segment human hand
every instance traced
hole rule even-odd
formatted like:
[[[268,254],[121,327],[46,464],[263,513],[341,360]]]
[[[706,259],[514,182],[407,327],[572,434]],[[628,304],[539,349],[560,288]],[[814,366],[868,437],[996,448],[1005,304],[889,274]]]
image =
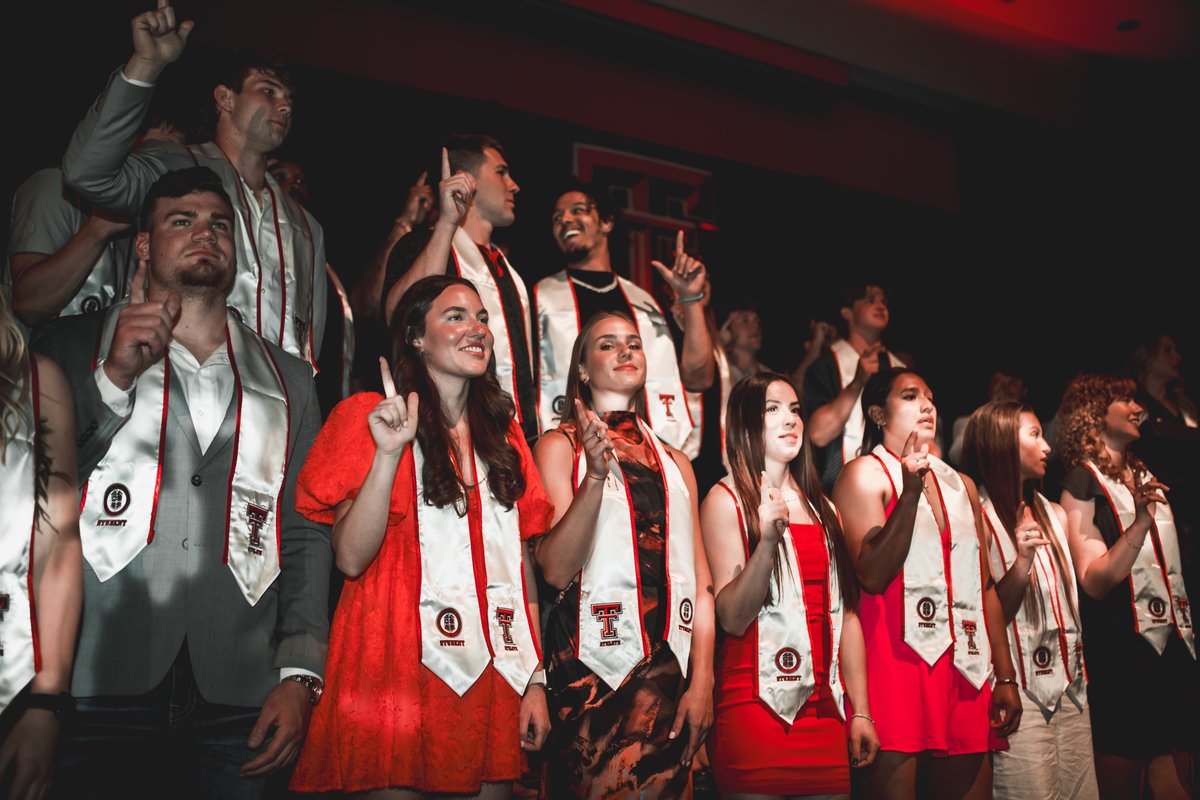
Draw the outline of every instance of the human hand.
[[[132,225],[129,221],[113,215],[101,208],[95,207],[91,211],[84,225],[95,234],[98,239],[108,240],[130,229]]]
[[[850,753],[850,764],[852,768],[861,768],[870,765],[874,760],[879,751],[880,741],[874,723],[870,720],[861,716],[854,716],[849,720],[848,731],[848,745]]]
[[[387,358],[380,356],[379,361],[385,398],[377,406],[368,413],[367,422],[378,452],[387,455],[398,455],[415,438],[418,422],[419,397],[416,392],[410,392],[404,401],[398,396]]]
[[[415,183],[409,188],[404,208],[399,218],[404,220],[413,228],[425,221],[434,203],[434,193],[432,187],[427,183],[428,170],[422,172]]]
[[[442,148],[442,178],[439,184],[439,193],[440,215],[437,223],[456,226],[461,223],[474,196],[476,188],[474,177],[463,171],[451,174],[447,148]]]
[[[283,768],[292,762],[298,754],[306,732],[312,709],[309,691],[304,685],[292,680],[283,680],[269,695],[247,741],[247,747],[253,750],[262,746],[270,729],[274,727],[274,734],[265,750],[240,768],[239,773],[242,778],[260,777]]]
[[[187,20],[177,25],[174,10],[169,0],[158,0],[156,9],[139,14],[131,21],[132,39],[134,51],[126,70],[126,77],[153,82],[166,66],[178,60],[186,46],[188,37],[195,25],[194,21]]]
[[[910,434],[904,445],[901,456],[903,491],[920,491],[923,487],[925,474],[929,471],[930,446],[926,442],[918,449],[916,445],[918,434],[915,428]]]
[[[771,548],[775,547],[782,538],[783,532],[787,529],[790,519],[790,515],[786,502],[783,498],[781,490],[770,486],[765,472],[761,472],[760,477],[760,503],[758,510],[760,536],[762,543]]]
[[[1049,544],[1049,540],[1026,505],[1021,502],[1016,519],[1020,520],[1014,531],[1017,553],[1015,564],[1019,562],[1020,568],[1027,571],[1031,567],[1035,557],[1037,548]]]
[[[684,250],[685,232],[681,229],[677,235],[674,261],[671,268],[656,260],[651,261],[652,266],[657,270],[677,298],[693,297],[703,292],[706,278],[706,272],[703,263],[688,255]]]
[[[528,752],[541,750],[551,728],[545,690],[541,684],[528,686],[519,706],[519,725],[518,729],[521,749]]]
[[[810,320],[810,327],[811,338],[807,346],[809,348],[816,348],[816,352],[820,353],[823,349],[827,347],[838,338],[837,329],[831,324],[821,320]]]
[[[45,709],[31,708],[25,710],[13,726],[0,749],[0,786],[8,782],[8,797],[14,800],[40,800],[47,795],[51,784],[56,754],[61,736],[61,725],[54,713]]]
[[[587,476],[595,480],[603,481],[608,475],[608,461],[614,449],[613,443],[608,434],[608,426],[591,410],[586,407],[579,398],[575,398],[575,416],[580,429],[580,436],[586,462]]]
[[[879,357],[882,347],[881,343],[877,343],[868,347],[860,356],[853,381],[856,386],[864,386],[871,376],[878,372],[881,366]]]
[[[147,260],[140,259],[132,281],[129,304],[120,311],[113,338],[103,368],[109,380],[120,389],[128,390],[139,376],[163,357],[172,338],[172,331],[180,316],[181,297],[172,292],[165,301],[146,301]]]
[[[713,699],[711,681],[706,687],[699,682],[693,684],[681,697],[671,729],[668,735],[671,740],[678,738],[686,722],[688,729],[688,739],[679,762],[685,767],[690,767],[692,759],[704,740],[713,722]]]
[[[996,731],[998,735],[1006,738],[1017,731],[1023,710],[1019,692],[1016,685],[1011,683],[994,685],[991,699],[990,726]]]
[[[1165,493],[1169,491],[1169,487],[1155,479],[1142,484],[1139,478],[1135,477],[1135,488],[1133,492],[1133,497],[1136,511],[1135,518],[1148,523],[1154,518],[1157,503],[1166,503]]]

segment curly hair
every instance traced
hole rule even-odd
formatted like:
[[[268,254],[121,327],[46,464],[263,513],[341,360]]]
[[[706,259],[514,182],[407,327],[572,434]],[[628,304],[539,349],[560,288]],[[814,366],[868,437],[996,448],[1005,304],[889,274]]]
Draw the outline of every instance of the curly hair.
[[[4,457],[8,440],[17,431],[29,393],[29,354],[22,334],[10,310],[6,294],[0,291],[0,462]]]
[[[426,503],[440,508],[453,504],[461,517],[466,515],[468,495],[476,487],[467,485],[453,462],[454,447],[450,435],[450,422],[445,418],[437,386],[431,379],[424,359],[412,343],[425,334],[427,317],[434,302],[448,288],[459,284],[478,294],[473,282],[454,276],[433,275],[415,282],[401,297],[393,318],[394,376],[398,393],[416,392],[419,398],[418,424],[416,438],[424,457],[421,477]],[[516,411],[512,399],[501,389],[495,374],[494,354],[486,373],[470,381],[465,412],[471,433],[472,445],[488,467],[487,484],[493,495],[505,508],[511,509],[527,488],[518,453],[506,436]]]
[[[1133,399],[1137,384],[1131,379],[1117,376],[1084,374],[1073,379],[1065,389],[1058,413],[1060,421],[1055,445],[1065,466],[1068,470],[1086,461],[1091,461],[1104,474],[1114,480],[1123,481],[1121,471],[1113,464],[1104,446],[1102,438],[1107,410],[1113,402]],[[1127,453],[1127,462],[1136,473],[1144,468],[1141,462],[1131,453]]]

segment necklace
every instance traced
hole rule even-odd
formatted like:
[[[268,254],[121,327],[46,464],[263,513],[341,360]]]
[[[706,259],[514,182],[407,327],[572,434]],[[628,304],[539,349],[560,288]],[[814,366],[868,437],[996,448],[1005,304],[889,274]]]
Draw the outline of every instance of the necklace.
[[[607,293],[617,288],[618,283],[617,276],[613,274],[610,284],[601,288],[596,287],[573,276],[569,276],[569,279],[572,283],[595,293]]]

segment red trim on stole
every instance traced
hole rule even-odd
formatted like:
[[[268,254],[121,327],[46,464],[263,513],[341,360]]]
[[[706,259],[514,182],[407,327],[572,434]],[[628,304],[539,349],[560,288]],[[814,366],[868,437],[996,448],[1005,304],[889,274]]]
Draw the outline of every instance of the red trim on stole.
[[[157,511],[160,493],[163,464],[162,451],[165,439],[168,417],[171,372],[169,354],[165,352],[163,357],[164,371],[164,383],[163,392],[162,415],[160,429],[159,454],[155,480],[154,495],[150,517],[147,538],[147,545],[153,541]]]
[[[242,425],[242,403],[243,399],[242,382],[235,358],[229,329],[227,324],[226,329],[226,347],[235,382],[234,388],[236,400],[236,406],[235,431],[233,436],[231,462],[227,485],[225,524],[225,539],[223,548],[222,563],[228,564],[230,533],[230,521],[233,483],[237,465],[240,441],[240,433]],[[276,512],[277,518],[280,510],[277,505]]]
[[[41,662],[40,641],[36,609],[36,597],[34,584],[35,564],[35,546],[39,515],[37,504],[37,456],[40,445],[39,429],[40,411],[40,388],[36,357],[30,356],[29,361],[33,427],[32,428],[34,475],[34,506],[31,523],[28,570],[26,578],[29,601],[30,617],[35,673],[40,672],[42,668]]]

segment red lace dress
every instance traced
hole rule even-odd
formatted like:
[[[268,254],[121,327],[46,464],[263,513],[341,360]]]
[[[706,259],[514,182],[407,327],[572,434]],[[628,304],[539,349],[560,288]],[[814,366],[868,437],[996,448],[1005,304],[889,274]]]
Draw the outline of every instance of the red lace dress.
[[[850,792],[846,726],[836,707],[828,684],[832,648],[828,590],[829,561],[823,528],[816,524],[793,524],[789,527],[800,566],[816,688],[790,726],[769,710],[755,695],[757,660],[756,626],[741,636],[725,636],[717,658],[714,723],[707,742],[714,777],[720,792],[782,795],[841,794]]]
[[[401,786],[427,792],[478,793],[481,783],[516,779],[524,770],[518,736],[519,697],[491,665],[461,698],[421,663],[418,614],[420,558],[412,481],[412,455],[408,448],[399,465],[390,503],[387,532],[377,558],[360,577],[346,580],[331,626],[324,698],[316,709],[290,787],[299,791],[358,791]],[[296,508],[310,519],[332,524],[334,507],[357,496],[376,450],[365,417],[382,398],[376,393],[361,393],[339,403],[320,432],[298,477]],[[543,534],[553,514],[520,428],[513,424],[507,437],[519,453],[527,487],[517,504],[522,539]],[[467,512],[478,521],[479,503],[474,498]]]

